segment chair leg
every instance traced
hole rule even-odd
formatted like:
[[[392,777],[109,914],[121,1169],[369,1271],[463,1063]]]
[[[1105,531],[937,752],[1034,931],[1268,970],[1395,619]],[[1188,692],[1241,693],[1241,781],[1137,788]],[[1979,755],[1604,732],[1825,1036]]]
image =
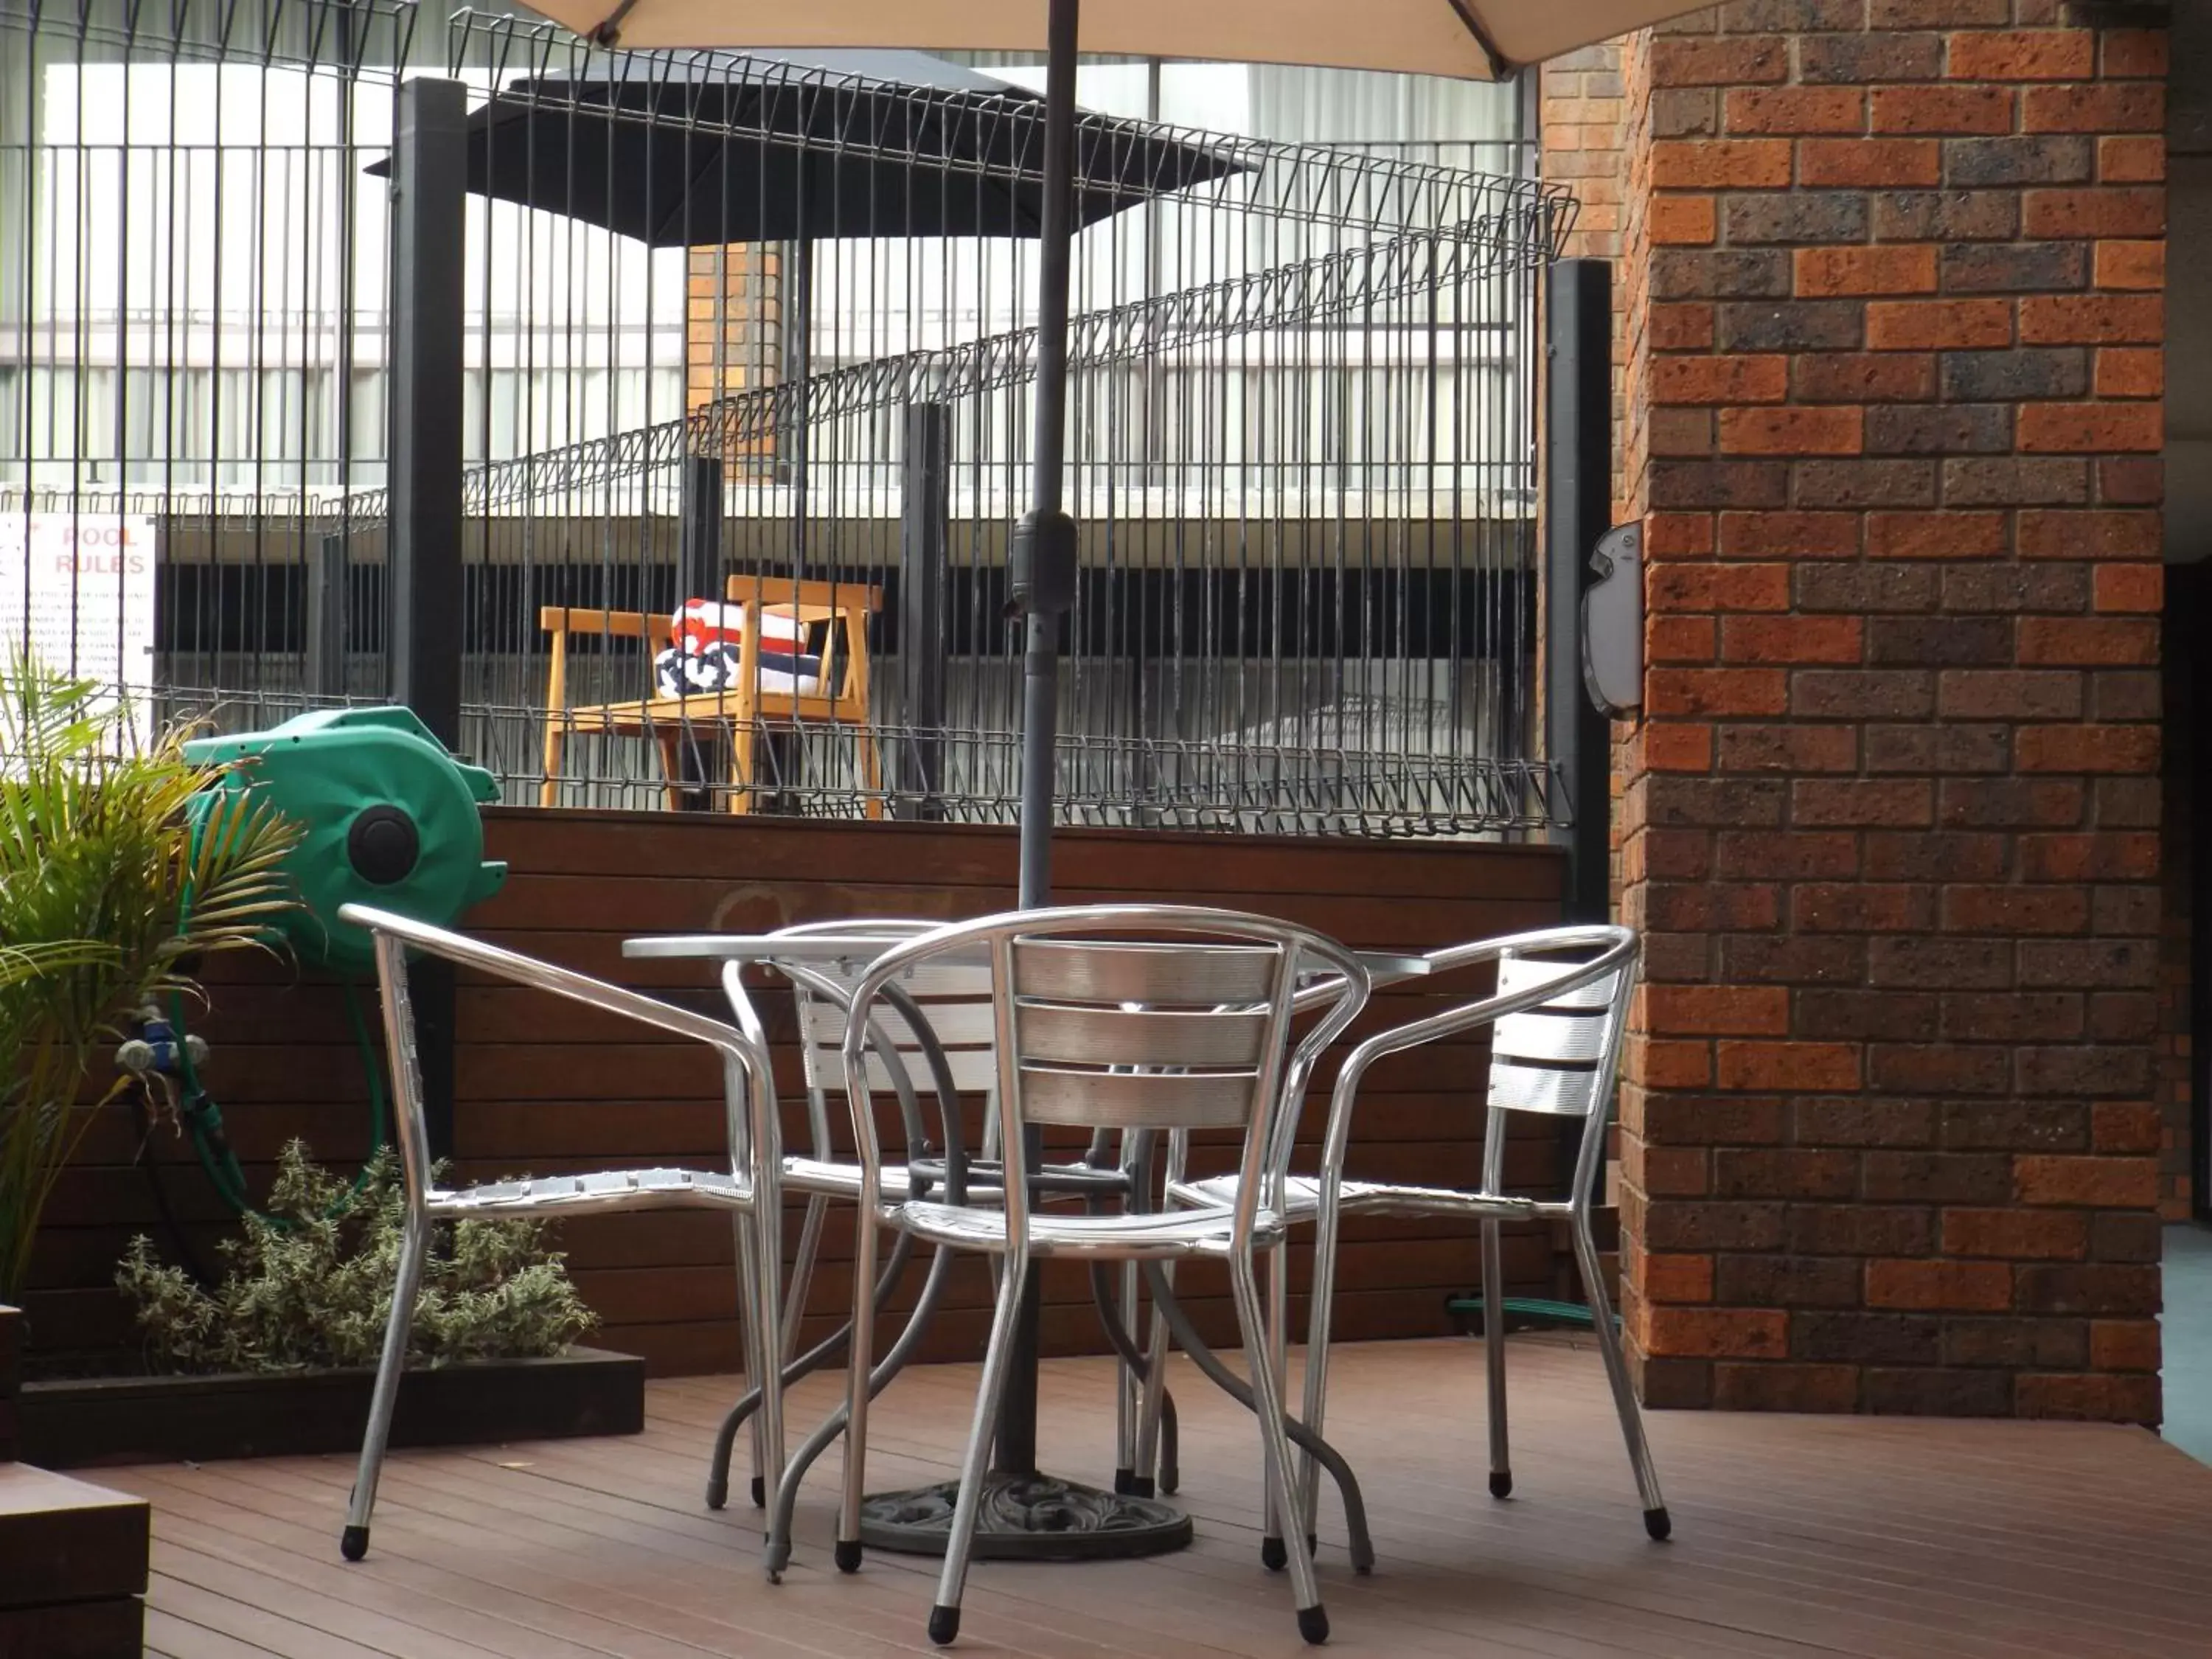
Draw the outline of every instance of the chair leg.
[[[1333,1288],[1340,1217],[1337,1206],[1325,1198],[1317,1219],[1305,1370],[1303,1422],[1316,1437],[1323,1433],[1333,1314]],[[1317,1533],[1319,1468],[1310,1452],[1299,1452],[1300,1509],[1304,1528],[1310,1537]]]
[[[1010,1255],[1006,1259],[965,1456],[935,1603],[928,1617],[927,1633],[932,1643],[945,1646],[957,1638],[962,1597],[1004,1385],[1016,1332],[1029,1264],[1025,1255]]]
[[[818,1256],[821,1235],[826,1221],[829,1200],[817,1194],[808,1199],[797,1252],[785,1296],[783,1349],[787,1364],[799,1353],[799,1339],[813,1271]]]
[[[683,733],[673,726],[656,727],[655,735],[663,762],[665,785],[665,802],[669,811],[683,811],[683,770],[681,757]]]
[[[543,743],[543,761],[544,775],[540,787],[540,805],[550,809],[558,804],[563,754],[563,737],[557,720],[549,717]]]
[[[1173,1495],[1180,1481],[1170,1441],[1164,1431],[1167,1405],[1166,1364],[1170,1336],[1164,1309],[1155,1301],[1152,1308],[1146,1352],[1150,1363],[1143,1382],[1137,1419],[1134,1464],[1139,1495],[1150,1496],[1142,1484],[1150,1480],[1153,1492]],[[1172,1284],[1172,1264],[1162,1263],[1162,1275]]]
[[[775,1346],[763,1328],[761,1315],[761,1267],[756,1245],[756,1218],[749,1212],[737,1212],[732,1217],[740,1293],[742,1360],[750,1388],[764,1389],[768,1373],[777,1368],[769,1357]],[[765,1409],[754,1412],[748,1424],[751,1489],[757,1506],[765,1501],[764,1419]],[[720,1508],[714,1500],[715,1494],[709,1492],[709,1507]]]
[[[870,728],[864,724],[857,729],[856,738],[864,783],[868,792],[864,805],[864,815],[870,819],[882,819],[885,815],[885,804],[882,797],[882,780],[878,747]]]
[[[1500,1224],[1495,1219],[1482,1222],[1483,1328],[1488,1394],[1489,1486],[1493,1498],[1510,1497],[1513,1484],[1510,1456],[1506,1378],[1505,1332]]]
[[[1241,1333],[1249,1366],[1265,1463],[1272,1490],[1285,1498],[1295,1490],[1281,1395],[1272,1364],[1253,1261],[1247,1253],[1232,1257],[1230,1268]],[[1300,1633],[1308,1643],[1318,1644],[1328,1639],[1328,1620],[1321,1600],[1312,1556],[1303,1550],[1288,1552]],[[1279,1510],[1267,1517],[1270,1528],[1281,1528],[1285,1519]]]
[[[1671,1524],[1645,1435],[1609,1301],[1600,1276],[1597,1252],[1586,1212],[1574,1216],[1571,1231],[1587,1298],[1644,1510],[1647,1534],[1662,1541],[1670,1535]]]
[[[371,1516],[404,1364],[428,1239],[429,1218],[419,1211],[410,1210],[406,1218],[392,1304],[355,1483],[341,1541],[342,1554],[348,1561],[360,1561],[367,1554]]]
[[[732,785],[727,810],[732,814],[750,814],[753,810],[752,790],[757,763],[756,746],[762,735],[757,727],[744,719],[732,721],[731,733],[731,756]]]
[[[1139,1471],[1136,1458],[1137,1425],[1146,1377],[1118,1360],[1115,1368],[1115,1468],[1114,1488],[1118,1494],[1137,1493],[1140,1479],[1151,1474],[1149,1469]],[[1139,1307],[1136,1265],[1133,1261],[1122,1264],[1115,1317],[1133,1343],[1136,1340]]]
[[[842,1497],[835,1552],[836,1565],[842,1572],[857,1572],[863,1558],[860,1531],[861,1505],[865,1492],[867,1420],[875,1321],[873,1297],[879,1219],[870,1204],[860,1204],[855,1233],[854,1313],[849,1349]]]
[[[1287,1400],[1287,1249],[1280,1243],[1267,1253],[1266,1314],[1267,1356],[1279,1400]],[[1299,1491],[1295,1483],[1278,1490],[1270,1467],[1265,1481],[1267,1512],[1271,1518],[1263,1531],[1261,1558],[1268,1571],[1280,1571],[1287,1558],[1286,1539],[1295,1538],[1304,1528],[1304,1505],[1292,1505],[1291,1496]]]

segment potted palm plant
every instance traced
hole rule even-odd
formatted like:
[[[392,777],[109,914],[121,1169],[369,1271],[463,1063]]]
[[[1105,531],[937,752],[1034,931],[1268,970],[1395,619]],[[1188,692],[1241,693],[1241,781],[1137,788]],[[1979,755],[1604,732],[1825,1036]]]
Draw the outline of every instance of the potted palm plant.
[[[251,793],[210,793],[210,771],[183,757],[181,729],[139,744],[126,705],[105,689],[16,656],[0,667],[0,1303],[21,1299],[43,1209],[99,1106],[126,1085],[120,1077],[103,1092],[91,1087],[96,1066],[143,1006],[198,994],[195,964],[210,953],[268,947],[267,924],[294,904],[281,865],[297,839],[295,829]]]

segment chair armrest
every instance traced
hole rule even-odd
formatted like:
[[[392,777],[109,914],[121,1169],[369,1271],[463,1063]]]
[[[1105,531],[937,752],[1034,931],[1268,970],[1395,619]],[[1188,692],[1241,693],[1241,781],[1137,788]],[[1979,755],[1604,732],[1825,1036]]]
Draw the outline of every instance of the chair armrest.
[[[427,953],[715,1047],[750,1069],[768,1065],[765,1036],[744,1031],[705,1016],[532,957],[509,951],[413,919],[350,902],[339,908],[341,919]]]

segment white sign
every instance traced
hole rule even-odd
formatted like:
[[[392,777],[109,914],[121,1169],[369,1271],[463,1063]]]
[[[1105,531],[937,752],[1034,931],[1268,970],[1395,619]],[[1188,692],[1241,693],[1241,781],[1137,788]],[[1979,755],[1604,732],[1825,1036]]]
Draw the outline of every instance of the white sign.
[[[94,682],[131,697],[132,728],[141,745],[149,741],[155,630],[155,532],[151,518],[137,515],[0,511],[0,666],[23,652],[49,669]]]

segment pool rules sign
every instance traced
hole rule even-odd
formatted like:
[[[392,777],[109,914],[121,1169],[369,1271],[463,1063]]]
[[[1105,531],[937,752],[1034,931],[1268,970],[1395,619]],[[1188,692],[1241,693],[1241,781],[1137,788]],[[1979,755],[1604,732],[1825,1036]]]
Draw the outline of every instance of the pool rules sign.
[[[133,699],[132,726],[142,744],[150,738],[155,554],[154,521],[143,515],[0,511],[0,668],[23,653],[53,670],[96,683]]]

